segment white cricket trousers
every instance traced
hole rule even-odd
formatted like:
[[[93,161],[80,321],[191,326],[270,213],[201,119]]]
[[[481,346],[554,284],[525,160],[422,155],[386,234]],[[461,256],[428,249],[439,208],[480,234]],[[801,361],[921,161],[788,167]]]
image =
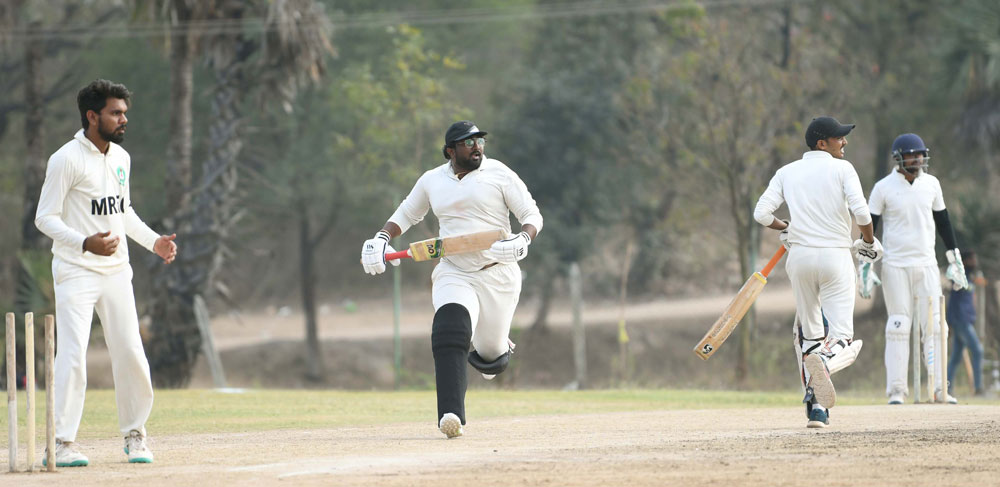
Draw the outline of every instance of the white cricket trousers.
[[[909,267],[898,267],[882,264],[883,293],[887,312],[885,363],[887,379],[887,394],[898,392],[910,393],[907,386],[911,334],[913,322],[919,323],[923,345],[923,356],[925,368],[934,370],[936,388],[943,389],[941,383],[946,373],[946,365],[935,359],[941,355],[937,349],[940,313],[939,304],[942,293],[940,271],[936,265]],[[927,318],[929,303],[931,307],[931,320]],[[917,299],[917,309],[913,309],[915,296]],[[928,329],[928,321],[934,325]]]
[[[123,266],[121,271],[106,275],[54,258],[52,265],[56,306],[57,351],[54,366],[55,432],[56,439],[67,442],[75,441],[83,411],[87,381],[86,368],[86,355],[95,308],[100,319],[112,366],[120,431],[124,438],[133,429],[145,434],[144,426],[152,409],[153,393],[148,363],[142,345],[132,284],[132,268],[128,265]]]
[[[446,261],[441,261],[432,272],[432,299],[435,312],[442,306],[449,303],[456,303],[462,305],[469,311],[473,330],[472,342],[476,351],[483,359],[488,361],[496,359],[509,350],[508,337],[513,316],[518,301],[522,283],[520,268],[516,263],[508,264],[501,263],[485,269],[473,272],[467,272],[460,270]]]
[[[853,315],[855,303],[856,276],[854,270],[854,261],[849,248],[820,248],[795,245],[789,250],[785,268],[791,282],[796,305],[796,312],[801,322],[804,340],[822,340],[825,336],[822,316],[825,314],[829,325],[829,337],[853,339]]]

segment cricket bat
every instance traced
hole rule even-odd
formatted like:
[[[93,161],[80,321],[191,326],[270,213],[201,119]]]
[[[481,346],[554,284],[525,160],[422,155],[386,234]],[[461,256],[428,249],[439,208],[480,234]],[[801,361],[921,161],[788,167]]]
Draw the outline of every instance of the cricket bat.
[[[693,349],[696,355],[704,360],[708,360],[718,349],[730,335],[739,323],[761,292],[766,284],[768,275],[787,250],[782,245],[762,270],[751,275],[737,294],[729,304],[719,319],[715,322],[702,339]]]
[[[438,237],[411,243],[408,249],[389,253],[384,256],[387,261],[407,258],[411,258],[415,261],[423,261],[440,258],[444,256],[484,250],[490,248],[493,243],[506,237],[506,232],[500,229],[461,235],[442,237]]]

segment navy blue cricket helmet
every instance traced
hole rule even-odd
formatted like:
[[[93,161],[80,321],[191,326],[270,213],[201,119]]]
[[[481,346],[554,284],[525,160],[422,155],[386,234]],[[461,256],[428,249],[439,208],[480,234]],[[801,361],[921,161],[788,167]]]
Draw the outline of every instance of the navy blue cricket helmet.
[[[925,170],[929,165],[929,150],[919,136],[913,133],[906,133],[898,136],[894,141],[892,145],[892,156],[901,169],[914,173],[921,169]],[[904,166],[904,154],[922,153],[924,156],[922,163],[916,165]]]

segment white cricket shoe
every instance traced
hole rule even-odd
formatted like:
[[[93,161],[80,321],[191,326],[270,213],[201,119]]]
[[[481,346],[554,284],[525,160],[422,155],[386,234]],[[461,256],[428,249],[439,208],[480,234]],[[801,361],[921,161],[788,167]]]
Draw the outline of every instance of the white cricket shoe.
[[[895,390],[889,395],[888,404],[891,405],[899,405],[903,404],[905,399],[905,395],[903,391]]]
[[[439,421],[439,430],[449,438],[455,438],[463,435],[463,429],[461,421],[458,416],[453,413],[445,413]]]
[[[128,463],[153,463],[153,454],[146,444],[144,436],[138,430],[130,430],[129,435],[124,438],[125,445],[123,450],[128,456]]]
[[[949,394],[944,394],[944,402],[948,404],[958,404],[957,398]],[[935,391],[934,402],[939,402],[941,397],[942,393],[941,389],[936,389]]]
[[[835,405],[836,395],[835,389],[830,377],[827,367],[818,353],[809,353],[804,359],[804,366],[809,376],[807,387],[811,387],[815,398],[815,402],[828,409]]]
[[[85,455],[78,451],[75,442],[64,442],[57,439],[56,442],[55,455],[56,467],[76,467],[89,465],[89,460]],[[42,460],[42,465],[47,467],[47,448]]]

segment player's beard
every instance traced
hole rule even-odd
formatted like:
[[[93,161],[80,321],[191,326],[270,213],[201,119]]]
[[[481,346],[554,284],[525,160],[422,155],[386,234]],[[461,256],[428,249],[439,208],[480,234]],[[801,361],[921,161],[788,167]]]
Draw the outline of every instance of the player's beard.
[[[479,168],[485,155],[479,149],[470,153],[468,157],[455,156],[455,164],[458,169],[462,171],[471,171]],[[479,158],[477,159],[472,156],[478,154]]]
[[[120,145],[124,138],[125,133],[124,129],[126,125],[125,124],[118,126],[107,132],[102,125],[98,125],[98,133],[103,140],[108,142],[112,142]],[[122,128],[121,132],[117,131]]]

